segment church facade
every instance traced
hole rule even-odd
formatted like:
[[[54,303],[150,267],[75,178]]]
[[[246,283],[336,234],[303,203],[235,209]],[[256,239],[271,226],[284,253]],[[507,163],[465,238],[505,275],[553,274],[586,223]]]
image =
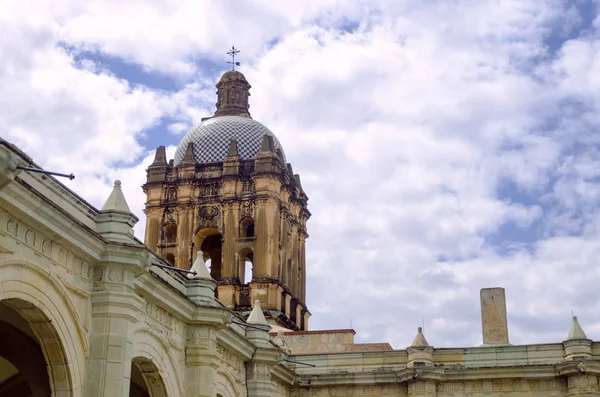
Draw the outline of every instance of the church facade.
[[[575,317],[564,342],[519,346],[509,344],[503,289],[481,290],[483,346],[464,348],[433,348],[419,329],[410,348],[396,350],[386,343],[356,344],[353,330],[310,330],[307,301],[305,245],[307,237],[308,198],[274,134],[249,116],[250,85],[239,71],[226,72],[217,85],[217,110],[185,135],[172,161],[166,158],[164,147],[159,147],[144,184],[146,227],[144,242],[135,239],[132,228],[139,219],[131,212],[118,180],[102,208],[97,209],[49,175],[26,169],[40,170],[31,157],[10,143],[0,139],[0,396],[110,397],[115,396],[187,397],[422,396],[432,397],[485,396],[600,396],[600,343],[589,340]]]

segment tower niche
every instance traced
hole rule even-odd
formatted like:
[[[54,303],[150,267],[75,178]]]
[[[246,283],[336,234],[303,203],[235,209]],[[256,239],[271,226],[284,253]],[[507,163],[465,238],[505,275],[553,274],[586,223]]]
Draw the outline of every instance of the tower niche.
[[[274,134],[261,124],[253,120],[247,110],[249,106],[245,101],[222,100],[230,93],[245,89],[240,98],[247,100],[249,85],[241,72],[228,71],[217,84],[219,105],[215,114],[190,130],[182,140],[172,161],[167,162],[164,146],[158,147],[154,162],[147,168],[147,180],[143,187],[147,197],[145,209],[146,221],[145,243],[166,261],[179,268],[189,269],[199,254],[210,268],[210,274],[218,282],[217,297],[226,306],[245,315],[250,313],[254,301],[259,300],[270,322],[294,330],[307,330],[310,314],[306,305],[306,280],[305,241],[308,236],[306,226],[310,213],[307,208],[308,199],[301,185],[299,176],[294,174],[291,165],[286,163],[284,151]]]

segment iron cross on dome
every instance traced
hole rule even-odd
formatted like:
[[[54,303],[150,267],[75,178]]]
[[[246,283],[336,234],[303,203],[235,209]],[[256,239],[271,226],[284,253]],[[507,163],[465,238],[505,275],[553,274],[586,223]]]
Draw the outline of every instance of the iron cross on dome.
[[[240,66],[240,62],[236,62],[235,59],[235,57],[240,51],[233,46],[232,47],[227,53],[227,54],[231,56],[232,60],[231,61],[227,61],[227,63],[232,64],[232,70],[235,70],[235,66]]]

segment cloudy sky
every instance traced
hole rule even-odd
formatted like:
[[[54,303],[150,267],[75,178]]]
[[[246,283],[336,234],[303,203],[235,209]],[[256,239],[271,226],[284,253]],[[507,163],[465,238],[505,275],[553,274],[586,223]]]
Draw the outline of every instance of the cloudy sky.
[[[63,182],[96,206],[101,206],[114,179],[121,179],[131,208],[142,219],[144,171],[158,145],[167,145],[170,155],[189,127],[214,112],[216,80],[227,67],[225,54],[232,44],[240,48],[241,69],[252,85],[251,114],[277,134],[310,199],[309,243],[307,248],[308,290],[312,329],[355,327],[357,342],[390,342],[396,349],[408,346],[424,320],[428,341],[435,346],[473,346],[481,344],[479,288],[501,286],[506,288],[511,343],[562,342],[567,334],[573,309],[589,337],[600,340],[600,82],[600,17],[594,0],[285,0],[216,0],[40,1],[5,0],[0,3],[0,135],[23,149],[46,169],[76,174],[76,180]],[[143,239],[143,219],[135,231]]]

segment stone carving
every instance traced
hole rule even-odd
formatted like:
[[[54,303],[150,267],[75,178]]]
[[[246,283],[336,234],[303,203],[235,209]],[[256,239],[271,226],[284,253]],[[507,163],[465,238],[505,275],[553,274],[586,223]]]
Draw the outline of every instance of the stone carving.
[[[220,178],[221,176],[221,171],[220,167],[216,167],[212,166],[213,167],[206,167],[199,172],[198,173],[196,177],[199,178]]]
[[[247,378],[250,380],[269,382],[271,381],[271,371],[268,365],[257,363],[246,363],[246,368]]]
[[[220,216],[218,207],[214,206],[204,206],[199,208],[199,217],[198,222],[201,227],[212,227],[219,228],[219,224]]]
[[[75,291],[81,290],[74,279],[79,278],[89,280],[91,276],[88,270],[89,264],[85,262],[64,247],[48,238],[48,237],[37,231],[23,227],[18,220],[11,218],[8,213],[0,210],[0,230],[4,230],[19,240],[25,245],[42,255],[51,259],[53,263],[68,268],[67,276],[59,276],[67,285],[67,286]],[[74,266],[75,262],[80,265]]]
[[[386,397],[407,396],[407,390],[404,385],[394,384],[390,384],[386,385],[366,385],[323,387],[314,387],[297,389],[291,394],[296,397],[328,397],[333,396],[340,397],[363,396],[367,397],[371,396]]]
[[[442,383],[437,385],[437,391],[441,393],[445,393],[464,392],[465,390],[465,384],[461,382],[457,382],[459,383]]]
[[[217,351],[222,363],[227,365],[239,374],[243,372],[244,362],[235,354],[225,349],[221,346],[217,346]]]
[[[241,207],[241,213],[242,217],[252,217],[253,215],[253,206],[251,202],[249,201],[243,201]]]
[[[18,227],[17,222],[13,221],[15,220],[9,219],[6,228],[7,232],[15,236],[17,235],[17,233]]]
[[[205,196],[218,196],[220,192],[220,185],[217,183],[207,183],[202,185],[201,185],[199,189],[199,194],[200,198],[204,197]]]
[[[147,316],[157,322],[165,328],[163,333],[168,333],[172,331],[178,334],[181,334],[183,330],[183,322],[182,322],[174,317],[166,310],[154,303],[147,300],[145,307],[145,312]]]
[[[504,380],[494,380],[488,383],[488,388],[495,392],[518,392],[544,390],[566,389],[566,383],[562,380],[558,381],[554,379],[530,379],[526,381],[519,379],[506,379]],[[465,384],[465,392],[482,392],[484,388],[483,382],[469,382]]]
[[[176,201],[178,197],[178,193],[176,188],[171,188],[170,190],[169,188],[167,195],[167,199],[170,201]]]
[[[242,194],[251,194],[255,193],[255,186],[253,181],[251,180],[247,180],[243,182],[242,189]]]

